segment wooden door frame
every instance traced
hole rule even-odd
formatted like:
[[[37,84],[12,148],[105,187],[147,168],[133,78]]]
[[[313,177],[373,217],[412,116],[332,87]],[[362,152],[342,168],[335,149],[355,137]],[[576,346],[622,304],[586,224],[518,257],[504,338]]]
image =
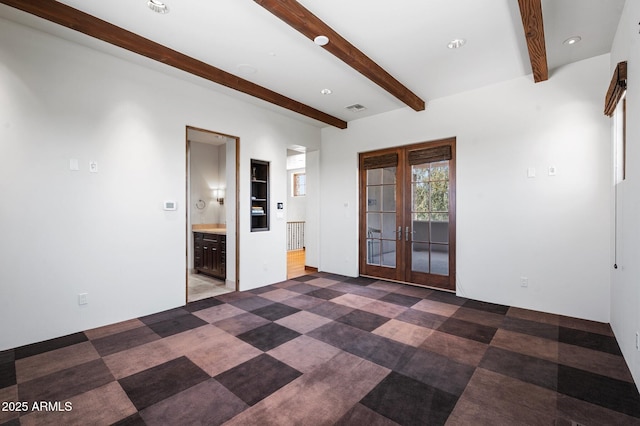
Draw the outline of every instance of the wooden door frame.
[[[189,206],[189,199],[190,195],[189,191],[190,173],[190,142],[188,136],[189,130],[213,134],[230,138],[235,140],[235,278],[234,282],[235,286],[235,291],[239,291],[240,281],[239,272],[240,274],[240,228],[239,224],[240,220],[240,199],[239,195],[240,191],[240,138],[236,136],[214,131],[187,125],[185,129],[185,204],[185,217],[186,221],[185,238],[185,260],[186,264],[185,283],[185,304],[188,303],[188,294],[189,262],[188,251],[189,253],[189,235],[192,231],[189,227],[191,210]]]
[[[368,157],[394,153],[398,153],[398,170],[404,174],[398,176],[399,184],[402,188],[400,194],[396,193],[396,212],[401,212],[401,222],[403,227],[412,222],[411,211],[409,207],[411,194],[411,174],[406,172],[409,166],[407,160],[408,152],[415,149],[434,148],[441,146],[451,146],[451,158],[449,162],[449,274],[441,279],[436,274],[429,274],[429,280],[419,278],[411,280],[409,256],[404,253],[410,252],[411,241],[407,242],[403,234],[401,244],[396,244],[397,250],[396,268],[373,267],[376,274],[373,278],[381,278],[404,283],[454,292],[456,291],[456,137],[442,139],[392,147],[359,153],[359,244],[359,274],[363,275],[362,271],[373,268],[366,264],[366,171],[363,167],[363,160]]]

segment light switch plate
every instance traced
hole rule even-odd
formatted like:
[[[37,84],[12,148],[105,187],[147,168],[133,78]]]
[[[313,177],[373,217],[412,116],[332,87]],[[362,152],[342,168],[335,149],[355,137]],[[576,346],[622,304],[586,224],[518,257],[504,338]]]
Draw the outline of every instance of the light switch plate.
[[[89,164],[89,171],[92,173],[97,173],[98,171],[98,165],[97,161],[90,161]]]
[[[527,170],[527,177],[530,178],[535,178],[536,176],[536,169],[533,167],[529,167]]]
[[[554,166],[549,166],[548,171],[549,176],[556,176],[556,167]]]
[[[78,159],[70,159],[69,162],[69,169],[72,171],[79,171],[79,163]]]

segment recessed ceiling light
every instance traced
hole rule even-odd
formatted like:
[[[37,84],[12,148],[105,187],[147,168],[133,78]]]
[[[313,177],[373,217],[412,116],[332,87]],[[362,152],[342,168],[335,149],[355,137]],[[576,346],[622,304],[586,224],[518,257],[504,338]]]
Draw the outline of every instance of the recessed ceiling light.
[[[455,49],[460,48],[466,44],[466,40],[464,39],[453,39],[455,40],[451,40],[447,45],[448,48],[451,49]]]
[[[564,41],[563,44],[568,45],[573,45],[581,41],[581,37],[579,36],[572,36]]]
[[[320,46],[322,46],[326,45],[329,41],[328,37],[323,35],[320,35],[316,37],[315,36],[314,43]]]
[[[155,12],[162,14],[165,14],[169,12],[169,10],[167,6],[162,2],[158,0],[148,0],[147,3],[148,7]]]
[[[323,95],[330,95],[332,92],[332,90],[325,88],[326,89],[322,89],[320,93]]]

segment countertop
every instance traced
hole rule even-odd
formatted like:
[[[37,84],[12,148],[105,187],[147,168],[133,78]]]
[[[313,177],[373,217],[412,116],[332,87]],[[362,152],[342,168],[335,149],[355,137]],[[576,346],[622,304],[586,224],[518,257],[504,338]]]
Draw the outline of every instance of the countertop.
[[[202,229],[193,229],[192,232],[197,233],[215,234],[220,235],[226,235],[226,228],[206,228]]]

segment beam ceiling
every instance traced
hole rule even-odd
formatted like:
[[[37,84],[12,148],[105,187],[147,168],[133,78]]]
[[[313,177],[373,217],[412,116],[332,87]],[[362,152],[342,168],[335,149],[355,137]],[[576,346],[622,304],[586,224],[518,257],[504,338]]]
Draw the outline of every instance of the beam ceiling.
[[[213,82],[263,100],[311,118],[342,129],[346,129],[348,124],[344,121],[273,91],[181,53],[88,14],[53,0],[0,0],[4,4],[98,39]]]
[[[322,47],[400,100],[418,112],[425,109],[425,102],[376,63],[307,9],[295,0],[253,0],[258,4],[304,35],[312,40],[321,35],[327,36],[330,42]]]
[[[548,80],[549,76],[546,51],[541,0],[518,0],[526,40],[535,83]]]

